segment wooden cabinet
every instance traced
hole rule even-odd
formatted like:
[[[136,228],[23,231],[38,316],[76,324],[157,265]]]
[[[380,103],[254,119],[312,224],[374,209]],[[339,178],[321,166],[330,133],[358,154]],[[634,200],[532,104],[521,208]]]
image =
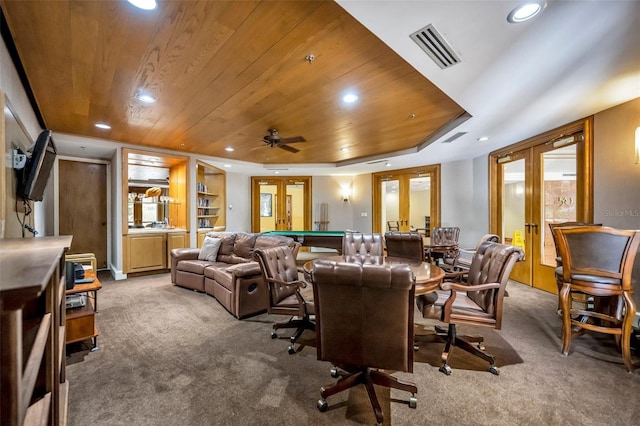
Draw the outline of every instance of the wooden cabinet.
[[[226,225],[225,209],[226,201],[226,173],[222,170],[202,162],[198,161],[197,166],[196,200],[197,206],[197,227],[199,231],[203,230],[207,231],[215,229],[223,230]]]
[[[65,310],[63,305],[65,288],[65,266],[64,255],[71,243],[71,237],[45,237],[41,238],[0,240],[0,269],[2,273],[0,284],[0,304],[2,308],[0,322],[0,354],[2,393],[0,400],[0,411],[3,425],[47,424],[56,425],[66,425],[68,396],[68,386],[65,375]]]
[[[164,270],[170,267],[170,250],[174,248],[188,247],[186,232],[162,232],[144,231],[144,232],[127,235],[124,242],[123,252],[124,258],[124,272],[128,273],[145,272],[159,270]]]

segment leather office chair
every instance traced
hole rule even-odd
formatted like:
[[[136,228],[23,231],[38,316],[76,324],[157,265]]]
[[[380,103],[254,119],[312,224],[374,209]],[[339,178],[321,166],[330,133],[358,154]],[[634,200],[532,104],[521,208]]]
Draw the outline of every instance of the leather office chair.
[[[598,226],[580,226],[578,227],[559,227],[555,230],[559,251],[562,261],[562,270],[563,284],[560,294],[563,321],[562,334],[562,353],[568,356],[573,332],[572,327],[614,335],[626,368],[631,373],[634,368],[630,355],[632,327],[636,311],[631,276],[635,258],[640,242],[640,232],[623,230]],[[572,310],[572,294],[576,292],[594,296],[616,296],[620,302],[615,309],[608,305],[602,312],[597,306],[590,310]],[[582,321],[580,317],[594,318],[595,322]],[[572,318],[576,313],[580,319]]]
[[[391,257],[397,257],[416,260],[420,261],[424,261],[424,247],[423,238],[421,234],[417,232],[386,232],[384,237],[387,255]]]
[[[254,256],[260,265],[264,279],[269,289],[269,302],[267,309],[268,314],[285,315],[292,317],[287,321],[273,324],[272,338],[278,338],[276,330],[284,328],[296,328],[295,332],[290,338],[289,355],[296,352],[294,345],[305,330],[315,330],[315,324],[310,317],[314,314],[314,306],[313,302],[306,301],[299,291],[306,286],[305,282],[298,279],[298,271],[294,256],[290,248],[285,246],[279,246],[254,250]]]
[[[501,329],[503,300],[508,279],[515,262],[524,259],[524,253],[519,247],[484,241],[477,249],[468,272],[461,271],[447,274],[441,288],[446,290],[419,296],[415,299],[424,318],[436,319],[448,324],[448,330],[436,326],[436,335],[416,336],[416,345],[421,342],[445,341],[445,347],[441,357],[443,364],[439,370],[448,375],[452,372],[447,362],[452,346],[456,346],[489,362],[490,366],[489,371],[495,375],[499,374],[494,357],[484,352],[483,337],[461,335],[457,334],[456,325],[463,324]],[[458,282],[450,281],[457,278]]]
[[[343,241],[342,254],[346,256],[361,256],[365,257],[370,256],[383,256],[383,244],[382,235],[377,233],[364,233],[348,231],[345,231]]]
[[[342,370],[338,381],[321,389],[321,398],[318,402],[319,411],[324,411],[329,407],[325,398],[360,384],[364,384],[379,424],[383,423],[383,414],[375,393],[374,384],[411,392],[409,406],[415,409],[417,388],[414,383],[403,381],[379,369],[409,372],[413,372],[413,352],[414,277],[409,267],[405,265],[396,266],[366,265],[355,263],[340,263],[329,261],[317,261],[312,272],[314,297],[316,309],[316,342],[318,359],[331,362]],[[332,376],[337,376],[332,368]]]
[[[437,262],[441,258],[444,264],[444,260],[449,258],[454,259],[458,256],[459,251],[458,246],[459,235],[460,231],[459,227],[434,227],[430,237],[430,246],[425,249],[425,258],[430,258]],[[436,246],[450,246],[454,248],[443,251],[438,250]]]
[[[473,256],[483,242],[488,241],[497,243],[500,242],[500,237],[495,234],[484,234],[474,248],[458,248],[458,255],[454,257],[448,257],[443,260],[442,268],[450,272],[459,270],[468,271],[470,267]]]
[[[387,221],[388,231],[399,231],[399,225],[398,221]]]

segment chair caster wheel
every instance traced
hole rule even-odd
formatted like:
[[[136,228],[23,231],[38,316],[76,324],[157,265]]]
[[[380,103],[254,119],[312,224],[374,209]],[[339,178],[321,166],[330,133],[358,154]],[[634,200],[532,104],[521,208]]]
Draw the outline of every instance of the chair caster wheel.
[[[495,375],[496,375],[496,376],[500,374],[500,373],[497,367],[493,366],[492,365],[489,369],[489,373],[490,372]]]
[[[419,351],[420,348],[418,344],[414,344],[413,347],[414,351]]]
[[[330,371],[330,374],[332,378],[338,378],[339,376],[338,370],[337,367],[333,366]]]
[[[409,407],[413,409],[416,409],[417,405],[417,397],[414,395],[416,394],[412,394],[409,400]]]
[[[294,347],[292,345],[288,347],[288,353],[291,354],[295,354],[296,351]]]
[[[482,351],[485,351],[486,349],[484,345],[480,343],[477,346],[478,349]]]
[[[446,375],[450,375],[452,372],[452,370],[450,366],[446,364],[442,366],[441,366],[439,370],[441,372],[445,374]]]
[[[328,404],[325,399],[320,399],[317,403],[317,407],[320,412],[324,412],[327,411],[328,407]]]
[[[272,339],[277,339],[278,337],[277,333],[274,331],[272,331],[271,336]]]

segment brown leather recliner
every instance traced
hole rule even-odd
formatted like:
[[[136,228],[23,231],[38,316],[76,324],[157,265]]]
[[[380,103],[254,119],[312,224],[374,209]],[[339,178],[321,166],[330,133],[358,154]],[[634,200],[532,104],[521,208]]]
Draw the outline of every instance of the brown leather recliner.
[[[439,320],[449,325],[447,330],[436,325],[436,334],[416,336],[416,349],[419,342],[445,341],[445,347],[441,356],[443,364],[439,370],[448,375],[452,372],[447,362],[452,345],[462,349],[489,362],[490,366],[489,371],[498,376],[499,371],[495,366],[495,360],[493,356],[486,353],[482,344],[484,339],[480,336],[469,336],[457,334],[456,325],[461,324],[489,327],[497,330],[501,329],[503,300],[508,279],[515,262],[524,259],[524,253],[519,247],[489,242],[484,242],[478,247],[468,272],[463,271],[446,274],[444,283],[440,286],[444,290],[416,297],[416,302],[424,317]],[[459,280],[454,282],[449,280]]]
[[[444,262],[449,258],[453,259],[457,257],[459,253],[458,248],[458,243],[460,231],[460,227],[434,227],[431,233],[429,246],[425,252],[425,257],[430,258],[437,263],[441,258]],[[454,247],[444,251],[438,250],[437,246],[449,246]]]
[[[305,287],[306,283],[298,279],[298,271],[293,252],[286,246],[254,249],[254,255],[260,266],[264,279],[268,283],[269,299],[267,312],[271,314],[292,316],[288,321],[273,324],[272,338],[278,338],[276,330],[283,328],[296,328],[295,332],[290,338],[289,355],[296,352],[294,345],[305,330],[315,330],[315,324],[311,317],[315,313],[313,302],[306,301],[300,293],[300,289]]]
[[[420,261],[424,261],[424,244],[422,235],[417,232],[387,232],[384,236],[385,243],[388,257],[398,257]]]
[[[316,311],[316,342],[318,359],[331,362],[342,370],[338,381],[321,389],[321,398],[318,402],[319,411],[324,411],[329,407],[325,398],[360,384],[364,384],[379,424],[383,423],[383,415],[374,388],[374,384],[411,392],[410,407],[415,409],[417,388],[414,383],[402,381],[379,369],[409,372],[413,371],[414,277],[409,267],[405,265],[396,266],[364,265],[356,263],[339,263],[323,260],[315,263],[312,273],[314,300]],[[332,376],[338,376],[338,369],[332,369]]]

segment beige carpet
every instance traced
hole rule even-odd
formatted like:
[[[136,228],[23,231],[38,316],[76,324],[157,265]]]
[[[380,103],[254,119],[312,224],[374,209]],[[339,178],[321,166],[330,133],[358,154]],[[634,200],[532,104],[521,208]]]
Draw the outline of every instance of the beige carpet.
[[[213,297],[171,285],[169,274],[135,278],[117,282],[103,275],[103,289],[99,292],[98,351],[89,352],[86,345],[72,345],[66,374],[70,384],[69,425],[343,425],[376,424],[364,389],[360,387],[329,398],[329,410],[322,414],[316,408],[320,387],[333,381],[329,374],[330,364],[316,360],[313,332],[305,332],[303,347],[294,356],[287,353],[287,340],[270,339],[271,323],[283,318],[264,314],[241,321],[234,319]],[[449,359],[454,372],[449,377],[437,371],[442,344],[434,344],[417,351],[413,374],[398,374],[418,385],[418,407],[414,410],[407,406],[408,393],[378,389],[385,416],[385,424],[402,425],[605,425],[638,425],[640,417],[640,372],[627,373],[618,354],[614,351],[611,338],[586,335],[575,341],[573,353],[567,357],[561,356],[555,296],[513,282],[508,288],[510,295],[505,301],[503,330],[466,329],[486,336],[486,350],[496,356],[501,375],[495,376],[486,371],[486,365],[456,348]]]

